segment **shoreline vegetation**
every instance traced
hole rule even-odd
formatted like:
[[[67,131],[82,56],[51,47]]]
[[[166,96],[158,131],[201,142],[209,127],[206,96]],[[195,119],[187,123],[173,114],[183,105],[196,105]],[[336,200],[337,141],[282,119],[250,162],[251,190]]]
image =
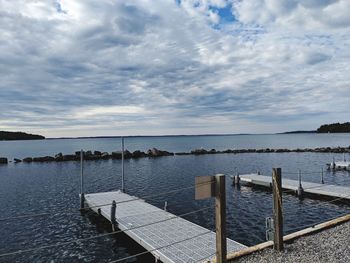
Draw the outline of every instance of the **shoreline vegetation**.
[[[16,132],[0,131],[0,141],[4,141],[21,140],[44,140],[45,138],[44,136],[40,135],[24,133],[25,132]]]
[[[170,152],[153,148],[145,152],[138,150],[131,152],[127,150],[124,151],[124,159],[153,158],[168,156],[198,155],[223,154],[262,153],[289,153],[293,152],[298,153],[308,152],[321,153],[350,153],[350,146],[348,147],[325,147],[310,149],[312,148],[296,149],[272,149],[268,148],[260,149],[229,149],[221,151],[214,149],[209,150],[203,149],[196,149],[189,152]],[[80,151],[78,151],[73,154],[64,155],[60,152],[54,156],[32,157],[27,157],[23,159],[14,158],[13,162],[18,163],[23,162],[27,163],[36,162],[53,162],[76,161],[80,161]],[[99,160],[118,159],[122,159],[122,151],[115,151],[111,153],[98,151],[85,151],[83,154],[84,160]],[[10,161],[5,157],[0,157],[0,164],[6,164]]]
[[[350,122],[347,122],[343,123],[338,123],[328,124],[320,126],[317,130],[317,133],[350,133]]]

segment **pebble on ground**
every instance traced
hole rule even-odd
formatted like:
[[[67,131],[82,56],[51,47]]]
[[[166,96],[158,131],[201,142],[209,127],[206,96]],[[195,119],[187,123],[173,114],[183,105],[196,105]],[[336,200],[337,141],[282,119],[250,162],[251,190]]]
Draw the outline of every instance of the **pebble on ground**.
[[[302,237],[293,241],[293,243],[285,244],[285,250],[281,252],[274,251],[271,247],[258,252],[237,259],[229,262],[250,263],[264,262],[269,263],[273,262],[294,263],[298,262],[319,263],[350,263],[350,221],[332,228],[307,236]]]

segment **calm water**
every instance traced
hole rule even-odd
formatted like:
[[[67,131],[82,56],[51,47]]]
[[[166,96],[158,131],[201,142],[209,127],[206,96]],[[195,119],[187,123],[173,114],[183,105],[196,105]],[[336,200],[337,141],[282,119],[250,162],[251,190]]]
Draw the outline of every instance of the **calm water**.
[[[17,250],[31,248],[88,237],[110,232],[110,226],[91,212],[83,215],[75,211],[79,206],[79,162],[66,162],[64,163],[50,163],[12,164],[0,166],[0,212],[1,218],[22,214],[52,211],[52,216],[13,220],[0,221],[0,254]],[[236,172],[245,173],[258,171],[270,176],[272,167],[282,167],[283,178],[297,178],[297,169],[303,170],[303,180],[319,182],[321,168],[334,157],[341,160],[344,155],[309,153],[275,153],[255,154],[229,154],[165,157],[154,159],[127,160],[125,164],[127,193],[140,197],[154,195],[171,190],[193,185],[195,176],[208,175],[219,173],[232,174]],[[131,138],[126,139],[126,147],[131,150],[139,149],[144,150],[153,147],[171,151],[188,151],[198,147],[222,149],[231,148],[298,148],[328,146],[350,146],[350,135],[341,134],[335,135],[297,134],[299,135],[274,135],[175,137]],[[247,245],[252,245],[263,241],[265,236],[265,217],[271,216],[272,200],[270,192],[248,187],[234,188],[227,177],[227,220],[229,237]],[[49,249],[0,258],[0,262],[107,262],[144,251],[126,236],[119,234]],[[97,139],[75,140],[62,140],[0,142],[0,156],[15,157],[52,155],[58,152],[70,153],[80,149],[109,151],[118,150],[120,143],[119,139]],[[326,201],[307,199],[300,201],[292,195],[284,195],[285,228],[287,233],[301,226],[326,220],[349,211],[349,206],[342,204],[333,204]],[[85,167],[86,182],[85,186],[86,192],[108,191],[120,188],[120,178],[121,164],[119,160],[87,161]],[[169,195],[162,195],[145,200],[161,208],[167,200],[169,212],[179,215],[213,204],[212,200],[194,201],[194,191],[192,189]],[[207,228],[214,228],[214,209],[185,217],[188,219]],[[346,172],[326,173],[325,182],[350,186],[350,173]],[[143,256],[128,262],[155,262],[151,256]]]

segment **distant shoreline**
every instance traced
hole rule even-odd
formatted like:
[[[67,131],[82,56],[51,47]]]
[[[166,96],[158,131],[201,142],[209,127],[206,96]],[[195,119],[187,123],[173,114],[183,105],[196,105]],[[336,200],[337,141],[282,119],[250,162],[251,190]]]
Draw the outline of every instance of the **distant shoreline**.
[[[244,136],[265,135],[278,135],[299,134],[328,134],[326,133],[319,133],[316,131],[289,131],[291,132],[271,133],[251,133],[229,134],[209,134],[187,135],[139,135],[117,136],[98,136],[76,137],[58,137],[46,138],[46,140],[65,139],[98,139],[117,138],[147,138],[168,137],[198,137],[213,136],[211,137],[220,136]],[[340,134],[338,133],[330,133],[333,134]],[[342,133],[344,134],[348,134],[347,131],[346,133]]]

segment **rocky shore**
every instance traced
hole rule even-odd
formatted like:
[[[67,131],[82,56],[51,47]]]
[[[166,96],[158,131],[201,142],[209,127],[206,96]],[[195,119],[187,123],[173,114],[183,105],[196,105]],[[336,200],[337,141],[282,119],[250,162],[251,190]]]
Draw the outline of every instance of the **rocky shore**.
[[[137,150],[133,152],[127,151],[129,150],[124,151],[124,158],[127,159],[149,158],[154,158],[166,156],[183,155],[196,155],[219,154],[231,154],[254,153],[288,153],[293,152],[300,153],[304,152],[325,153],[350,153],[350,146],[348,147],[325,147],[310,149],[312,148],[282,149],[272,149],[268,148],[260,149],[229,149],[221,151],[214,149],[209,150],[203,149],[196,149],[189,152],[179,152],[175,153],[157,149],[155,148],[150,149],[146,152],[141,151]],[[23,159],[14,158],[13,162],[16,163],[23,162],[27,163],[36,162],[52,162],[75,161],[80,161],[80,151],[73,154],[64,155],[61,153],[59,153],[54,156],[32,157],[27,157]],[[84,154],[84,160],[97,160],[120,159],[122,158],[122,151],[115,151],[111,153],[98,151],[85,151]],[[0,164],[6,164],[9,162],[7,158],[3,157],[0,157]]]

